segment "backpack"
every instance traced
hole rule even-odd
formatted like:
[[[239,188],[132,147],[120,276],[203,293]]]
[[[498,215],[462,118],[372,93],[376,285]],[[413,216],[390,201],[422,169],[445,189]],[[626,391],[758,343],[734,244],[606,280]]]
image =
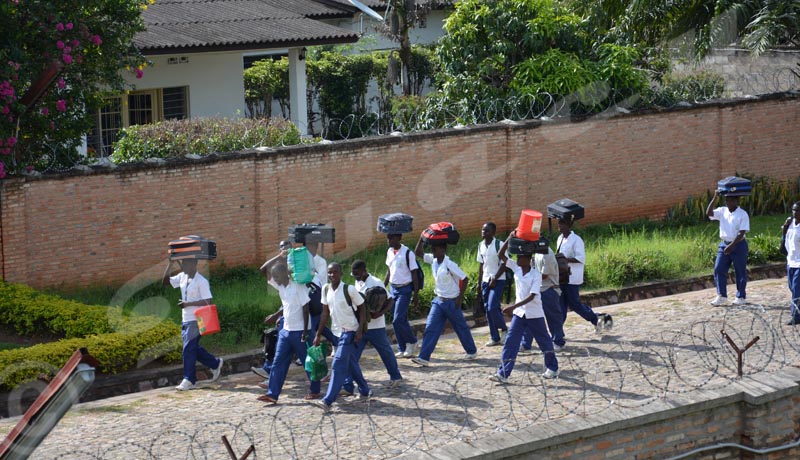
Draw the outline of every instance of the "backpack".
[[[367,332],[369,321],[365,321],[364,324],[361,324],[357,308],[353,308],[353,304],[349,292],[349,286],[345,283],[342,282],[343,288],[343,292],[346,302],[353,312],[356,319],[363,332]],[[323,289],[323,297],[327,298],[328,289],[330,285],[326,284]],[[363,294],[359,293],[363,301],[364,299]]]
[[[510,281],[514,279],[514,274],[513,270],[507,267],[505,268],[506,280]],[[497,253],[499,254],[500,249],[501,245],[498,239],[496,237],[495,239],[495,248]],[[510,289],[510,286],[507,286],[507,289]],[[511,284],[509,283],[507,282],[507,284]]]
[[[419,292],[424,286],[424,273],[419,262],[415,259],[417,263],[418,267],[416,271],[416,275],[414,275],[414,271],[410,269],[410,253],[411,253],[410,249],[407,249],[406,254],[406,258],[407,266],[412,275],[417,277],[417,287]]]
[[[307,283],[306,286],[308,288],[310,301],[309,302],[309,314],[312,316],[319,316],[322,312],[322,307],[321,298],[315,294],[320,291],[318,286],[312,282],[313,283]]]
[[[298,247],[290,250],[287,256],[287,262],[292,270],[292,280],[297,283],[302,284],[310,283],[313,279],[313,266],[306,247]]]
[[[452,223],[448,222],[439,222],[431,224],[423,231],[421,236],[423,243],[427,245],[435,243],[457,244],[460,238],[459,234]]]

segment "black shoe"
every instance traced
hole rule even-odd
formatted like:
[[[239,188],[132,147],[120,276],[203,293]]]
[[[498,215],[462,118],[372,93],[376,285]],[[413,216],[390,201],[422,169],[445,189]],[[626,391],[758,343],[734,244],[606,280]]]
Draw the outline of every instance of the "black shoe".
[[[800,324],[800,319],[794,318],[792,319],[791,319],[785,324],[791,326],[795,326]]]
[[[612,315],[608,314],[605,314],[603,320],[603,326],[605,330],[612,330],[613,326],[613,320]]]

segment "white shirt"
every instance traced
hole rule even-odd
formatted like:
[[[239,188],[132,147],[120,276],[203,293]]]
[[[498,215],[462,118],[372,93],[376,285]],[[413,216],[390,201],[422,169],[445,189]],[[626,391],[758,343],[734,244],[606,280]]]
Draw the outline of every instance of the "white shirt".
[[[557,242],[558,251],[568,258],[576,258],[580,263],[574,263],[570,262],[569,265],[571,272],[568,285],[583,285],[584,277],[585,250],[583,241],[575,232],[571,232],[566,239],[563,234],[559,235]]]
[[[382,281],[373,275],[369,274],[364,282],[357,280],[355,282],[355,287],[363,296],[369,288],[376,287],[382,287],[386,292],[388,300],[392,298],[390,291],[386,289]],[[386,327],[385,319],[385,315],[382,315],[377,318],[371,319],[368,325],[368,329],[377,329]],[[367,312],[368,316],[369,312]]]
[[[540,293],[541,285],[541,274],[535,267],[531,267],[527,274],[523,274],[522,270],[516,262],[512,259],[508,259],[506,263],[506,267],[512,270],[515,275],[516,303],[528,298],[531,294],[535,294],[534,298],[529,302],[514,309],[513,315],[523,318],[540,318],[544,317],[544,313],[542,305]]]
[[[322,257],[317,254],[313,256],[313,265],[315,274],[318,279],[312,282],[319,282],[318,286],[321,286],[327,282],[327,261]]]
[[[488,283],[491,277],[494,277],[498,270],[502,262],[498,255],[498,248],[502,244],[497,244],[497,240],[493,238],[488,247],[484,239],[479,244],[476,261],[483,265],[483,270],[482,281]],[[499,280],[505,280],[505,270],[503,270],[500,276],[495,279]]]
[[[729,242],[733,241],[742,230],[746,231],[750,231],[749,222],[749,216],[741,207],[737,207],[732,213],[726,206],[715,208],[712,216],[709,220],[718,220],[720,224],[719,236],[721,240]]]
[[[410,252],[409,248],[401,244],[396,254],[393,248],[389,247],[387,251],[387,255],[385,263],[389,270],[390,274],[389,283],[395,285],[404,285],[412,283],[411,270],[419,268],[414,253],[406,255],[407,252]],[[408,260],[408,265],[405,261]]]
[[[191,281],[186,273],[181,272],[170,278],[170,282],[173,288],[180,288],[181,298],[184,302],[192,302],[200,300],[211,299],[212,297],[208,280],[198,272],[194,276]],[[182,323],[196,321],[195,311],[199,306],[182,308]]]
[[[344,295],[342,287],[346,284],[340,281],[339,285],[336,290],[333,290],[329,282],[323,289],[322,303],[328,306],[333,322],[337,324],[342,331],[356,331],[359,327],[356,315],[357,307],[363,304],[364,300],[354,285],[348,285],[348,290],[353,306],[349,306]]]
[[[548,255],[536,253],[534,256],[534,266],[539,271],[542,276],[541,289],[542,293],[550,288],[554,288],[560,292],[558,281],[559,281],[559,272],[555,254],[551,248],[548,248]],[[543,278],[547,275],[547,279]]]
[[[435,259],[432,253],[425,253],[423,259],[425,263],[431,264],[433,276],[435,284],[434,288],[434,292],[438,297],[448,299],[456,298],[460,294],[459,281],[466,278],[466,274],[461,270],[457,264],[453,262],[445,255],[441,264]]]
[[[310,300],[307,287],[303,285],[290,280],[286,286],[282,286],[271,279],[267,282],[277,290],[281,299],[284,319],[284,329],[288,331],[303,331],[304,327],[303,308]]]
[[[792,223],[787,229],[785,245],[787,250],[787,265],[792,268],[796,268],[800,267],[800,223]]]

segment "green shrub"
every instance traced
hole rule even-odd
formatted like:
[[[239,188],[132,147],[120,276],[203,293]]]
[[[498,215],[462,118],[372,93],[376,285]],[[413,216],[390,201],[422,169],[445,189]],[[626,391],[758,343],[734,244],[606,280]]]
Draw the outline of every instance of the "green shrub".
[[[785,256],[781,255],[779,250],[780,240],[780,236],[776,233],[775,235],[759,234],[747,238],[748,244],[748,265],[759,265],[766,264],[771,262],[785,260]]]
[[[168,362],[179,362],[181,358],[181,340],[179,328],[174,323],[163,322],[147,327],[134,328],[124,333],[116,333],[69,339],[22,348],[0,351],[0,389],[9,390],[24,382],[35,379],[41,374],[52,376],[61,368],[75,351],[82,347],[87,348],[89,352],[100,364],[98,371],[106,373],[116,373],[126,371],[159,359]]]
[[[664,78],[661,85],[656,88],[651,88],[646,97],[647,101],[651,104],[665,106],[672,106],[681,101],[692,102],[700,102],[712,99],[722,98],[725,88],[724,78],[720,74],[705,70],[696,73],[678,76],[668,76]]]
[[[121,137],[115,145],[111,159],[118,163],[140,161],[149,158],[167,158],[191,154],[206,155],[214,153],[226,153],[263,146],[270,147],[299,144],[300,140],[299,130],[289,121],[277,118],[263,119],[253,119],[199,118],[188,120],[171,120],[151,124],[131,126],[122,130]]]
[[[599,284],[616,287],[632,284],[646,280],[654,280],[667,279],[672,276],[673,268],[667,255],[663,251],[634,248],[624,252],[603,252],[593,259],[592,273],[603,281]]]

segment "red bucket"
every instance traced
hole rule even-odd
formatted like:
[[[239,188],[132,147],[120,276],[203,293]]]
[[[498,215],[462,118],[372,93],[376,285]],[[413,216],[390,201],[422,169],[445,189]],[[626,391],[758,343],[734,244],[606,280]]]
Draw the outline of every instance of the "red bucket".
[[[202,336],[208,335],[220,332],[220,325],[218,317],[216,305],[208,305],[197,308],[194,313],[196,317],[200,334]]]
[[[534,210],[522,210],[518,226],[516,230],[516,237],[528,241],[536,241],[540,239],[540,233],[543,214]]]

